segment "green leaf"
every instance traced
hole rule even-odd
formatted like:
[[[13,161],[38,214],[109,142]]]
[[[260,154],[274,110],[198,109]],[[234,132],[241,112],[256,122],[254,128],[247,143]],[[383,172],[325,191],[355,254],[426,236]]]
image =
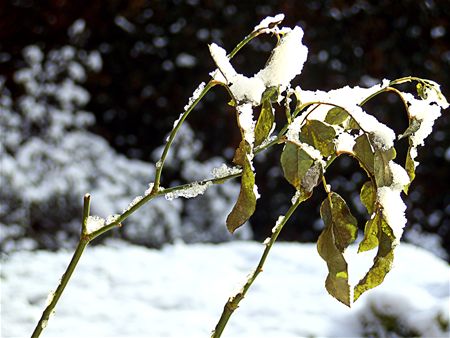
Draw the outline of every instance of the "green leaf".
[[[374,212],[374,208],[376,200],[376,195],[374,187],[372,181],[368,181],[366,182],[365,182],[361,189],[360,196],[361,201],[362,203],[366,208],[369,214],[371,214]]]
[[[241,181],[241,187],[239,195],[237,201],[232,210],[228,216],[226,222],[228,230],[232,233],[249,219],[253,214],[255,210],[256,206],[256,196],[254,191],[255,181],[255,175],[252,169],[252,165],[250,161],[246,155],[243,164],[243,169]]]
[[[307,152],[297,145],[292,143],[286,143],[286,144],[281,155],[281,163],[284,175],[287,181],[292,185],[298,190],[302,189],[301,188],[302,181],[310,168],[314,165],[314,160],[309,156]]]
[[[375,180],[377,187],[390,186],[393,180],[393,176],[391,170],[388,163],[396,157],[396,152],[393,147],[387,150],[376,150],[374,156],[374,174]]]
[[[356,138],[354,148],[353,146],[353,151],[361,167],[366,170],[369,175],[370,176],[374,175],[374,154],[367,135],[368,134],[364,133]]]
[[[399,140],[403,138],[408,137],[414,134],[419,129],[421,125],[421,121],[418,120],[414,118],[411,118],[409,122],[409,126],[408,127],[402,135],[401,133],[398,137]]]
[[[350,117],[350,116],[347,111],[339,107],[335,107],[331,109],[330,109],[327,114],[324,121],[329,124],[334,125],[340,125]]]
[[[423,84],[420,82],[418,82],[416,86],[417,92],[420,98],[424,100],[426,100],[428,96],[427,91],[427,86]]]
[[[274,122],[274,118],[273,109],[271,103],[269,99],[262,101],[261,111],[256,124],[255,131],[255,147],[261,144],[269,135],[272,128]]]
[[[358,253],[368,251],[378,246],[379,242],[378,240],[379,224],[380,220],[378,219],[381,217],[379,213],[376,213],[371,219],[366,222],[364,232],[364,237],[359,245],[358,249]]]
[[[352,116],[351,115],[344,125],[344,129],[347,130],[359,130],[361,129],[360,126]]]
[[[379,244],[377,253],[373,265],[365,276],[354,288],[354,301],[356,301],[364,292],[377,286],[382,283],[386,275],[391,269],[394,257],[395,239],[391,229],[386,222],[378,209],[376,218],[373,221],[378,228],[378,238]]]
[[[245,140],[241,140],[241,141],[238,147],[235,152],[233,159],[233,163],[240,166],[244,166],[244,164],[246,160],[246,150],[247,144]]]
[[[301,129],[300,135],[299,136],[301,141],[308,144],[312,146],[320,151],[323,157],[327,157],[335,152],[335,146],[333,141],[336,134],[334,128],[320,121],[316,120],[307,120]]]
[[[325,284],[327,291],[334,297],[346,305],[350,307],[350,287],[348,281],[348,266],[343,255],[344,250],[355,241],[357,233],[357,222],[351,213],[345,201],[337,193],[331,192],[323,202],[320,209],[321,216],[325,224],[325,228],[319,237],[317,244],[317,248],[320,255],[326,262],[328,267],[329,272]]]

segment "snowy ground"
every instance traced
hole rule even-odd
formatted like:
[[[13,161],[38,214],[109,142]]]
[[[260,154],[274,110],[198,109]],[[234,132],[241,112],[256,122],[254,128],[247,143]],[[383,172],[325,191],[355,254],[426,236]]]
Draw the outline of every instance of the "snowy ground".
[[[263,248],[261,244],[253,242],[239,242],[217,245],[169,245],[159,252],[119,242],[109,242],[107,246],[89,247],[57,307],[57,313],[50,321],[42,337],[207,337],[219,317],[225,301],[232,291],[239,287],[247,274],[255,265]],[[325,263],[320,259],[313,244],[302,245],[298,244],[277,243],[268,259],[266,267],[230,321],[223,337],[357,337],[377,334],[384,337],[378,313],[399,318],[397,330],[416,332],[423,337],[448,337],[450,332],[443,330],[439,324],[449,320],[449,265],[424,250],[402,243],[396,254],[396,265],[382,286],[363,295],[353,308],[349,309],[329,296],[323,286],[326,273]],[[70,252],[19,252],[2,259],[1,281],[1,337],[29,337],[42,310],[49,291],[54,288],[70,258]]]

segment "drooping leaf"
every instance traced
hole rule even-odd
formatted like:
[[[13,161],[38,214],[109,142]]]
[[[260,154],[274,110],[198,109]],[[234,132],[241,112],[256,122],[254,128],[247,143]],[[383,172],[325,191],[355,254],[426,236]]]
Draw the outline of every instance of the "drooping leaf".
[[[301,131],[299,136],[301,141],[308,144],[312,146],[320,151],[323,157],[327,157],[334,153],[334,144],[333,140],[336,134],[334,128],[320,121],[316,120],[307,120],[305,124],[302,126]]]
[[[374,263],[365,276],[354,288],[354,301],[356,301],[364,292],[377,286],[382,283],[386,275],[390,270],[392,266],[394,255],[393,251],[395,247],[395,239],[391,229],[386,222],[381,214],[381,211],[377,211],[377,215],[373,222],[378,226],[378,243],[379,241],[378,251],[374,259]]]
[[[414,134],[419,129],[421,125],[421,121],[420,121],[415,118],[411,118],[413,119],[410,119],[409,125],[408,127],[402,135],[401,133],[398,137],[399,140],[403,138],[408,137]]]
[[[359,124],[358,123],[351,115],[348,120],[344,123],[344,129],[347,130],[359,130],[361,129]]]
[[[254,189],[255,185],[255,175],[252,169],[252,165],[247,155],[244,157],[243,167],[240,192],[236,203],[227,218],[226,222],[228,230],[232,233],[249,219],[253,214],[255,210],[256,206],[256,200],[257,200]]]
[[[369,175],[374,175],[374,154],[368,138],[367,134],[364,133],[356,138],[354,148],[353,146],[353,151],[356,157],[362,168],[366,170]]]
[[[301,188],[302,181],[310,168],[314,165],[314,160],[309,156],[307,152],[297,145],[292,143],[286,143],[286,144],[281,155],[281,163],[284,175],[287,181],[292,185],[298,190],[302,189]]]
[[[381,217],[379,213],[376,213],[373,217],[366,222],[364,232],[364,238],[360,243],[358,249],[358,253],[368,251],[378,246],[379,242],[378,240],[379,224],[380,220],[378,219]]]
[[[360,199],[362,203],[366,208],[369,214],[372,214],[374,211],[374,207],[376,199],[376,196],[374,187],[372,181],[368,181],[366,182],[365,182],[361,189],[360,195]]]
[[[376,150],[374,156],[374,174],[375,180],[377,187],[390,186],[393,180],[393,176],[390,167],[388,163],[396,157],[396,150],[392,147],[387,150],[383,150],[379,149]]]
[[[357,232],[357,222],[351,213],[345,201],[337,193],[331,192],[323,202],[320,209],[321,216],[325,224],[325,228],[319,237],[317,244],[317,248],[320,255],[327,263],[329,273],[326,280],[325,285],[328,292],[337,299],[348,306],[350,306],[350,287],[348,281],[348,266],[343,255],[344,250],[355,241]]]
[[[410,185],[414,179],[415,177],[415,167],[416,169],[415,161],[412,159],[411,154],[411,150],[412,146],[410,144],[410,146],[407,153],[405,164],[405,168],[408,175],[410,179],[410,183],[404,187],[404,192],[407,193]]]
[[[246,150],[247,144],[245,140],[243,138],[240,143],[238,147],[235,152],[233,159],[233,163],[240,166],[244,166],[244,164],[246,160]]]
[[[271,103],[269,99],[262,101],[261,111],[255,127],[255,147],[259,145],[268,137],[271,130],[274,122],[274,118],[273,109]]]
[[[335,107],[331,109],[330,109],[327,114],[324,121],[332,125],[340,125],[350,117],[350,116],[347,111],[339,107]]]

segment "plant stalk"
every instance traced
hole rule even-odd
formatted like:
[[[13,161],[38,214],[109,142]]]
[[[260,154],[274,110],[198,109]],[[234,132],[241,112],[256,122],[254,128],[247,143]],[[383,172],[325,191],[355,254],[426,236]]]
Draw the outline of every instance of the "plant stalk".
[[[77,246],[73,256],[65,272],[64,273],[58,286],[54,293],[49,295],[50,301],[44,311],[31,336],[31,338],[35,338],[39,337],[41,333],[46,326],[50,317],[54,312],[55,307],[58,302],[76,267],[84,250],[89,242],[82,237],[79,242]]]
[[[264,242],[265,248],[256,268],[249,274],[245,283],[241,289],[234,295],[229,298],[225,305],[220,318],[214,330],[212,331],[211,338],[220,338],[231,316],[238,307],[240,302],[245,296],[251,286],[263,268],[268,255],[273,245],[285,224],[292,215],[301,202],[305,200],[301,198],[298,198],[291,206],[283,218],[279,221],[276,224],[272,230],[272,234],[268,241]]]

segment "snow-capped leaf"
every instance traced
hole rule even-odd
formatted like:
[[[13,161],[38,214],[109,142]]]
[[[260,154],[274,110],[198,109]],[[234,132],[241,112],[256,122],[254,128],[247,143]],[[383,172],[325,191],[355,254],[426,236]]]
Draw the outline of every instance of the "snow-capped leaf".
[[[323,202],[320,209],[321,216],[325,224],[325,228],[319,237],[317,244],[317,248],[320,255],[327,263],[329,273],[326,279],[325,285],[328,292],[334,297],[346,305],[350,307],[350,287],[348,281],[348,266],[343,255],[344,250],[355,241],[357,233],[357,222],[355,218],[351,213],[345,201],[337,193],[331,192]]]
[[[347,111],[339,107],[335,107],[331,109],[330,109],[327,114],[324,120],[326,122],[332,125],[340,125],[350,117],[350,116]]]
[[[320,121],[316,120],[307,120],[301,129],[300,135],[299,136],[301,141],[308,144],[312,146],[320,151],[323,157],[327,157],[334,153],[334,144],[333,140],[336,134],[336,133],[333,127],[327,125]]]
[[[361,189],[360,196],[361,201],[362,203],[366,208],[369,214],[372,214],[374,210],[374,206],[376,199],[376,195],[372,181],[369,181],[365,182]]]
[[[366,170],[369,175],[374,175],[374,154],[368,138],[367,134],[364,133],[356,138],[355,143],[353,150],[357,159],[362,167]]]
[[[255,131],[255,146],[260,145],[269,135],[272,129],[274,121],[274,117],[272,105],[269,98],[268,100],[263,100],[259,117],[256,124]]]
[[[314,161],[308,153],[300,147],[292,143],[286,143],[286,144],[281,155],[281,163],[284,175],[287,181],[291,184],[298,190],[302,189],[301,188],[302,181],[310,168],[313,166]]]
[[[374,259],[374,263],[365,276],[354,288],[354,301],[356,301],[364,292],[377,286],[382,283],[386,275],[391,269],[394,256],[393,251],[395,247],[395,238],[390,227],[388,225],[381,214],[381,211],[378,211],[373,221],[373,226],[378,228],[377,232],[379,245],[378,247],[378,251]],[[360,247],[360,251],[363,251]]]

